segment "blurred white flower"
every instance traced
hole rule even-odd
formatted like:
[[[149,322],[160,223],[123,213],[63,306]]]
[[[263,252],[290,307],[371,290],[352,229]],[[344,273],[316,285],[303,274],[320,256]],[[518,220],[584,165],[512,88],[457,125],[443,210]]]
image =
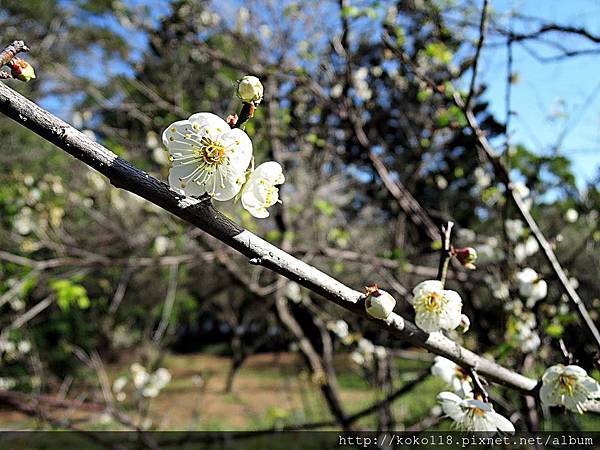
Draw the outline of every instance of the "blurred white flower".
[[[374,347],[374,354],[377,359],[382,360],[387,356],[387,350],[385,347],[378,345]]]
[[[237,95],[243,102],[256,104],[260,103],[263,97],[263,86],[258,78],[254,76],[245,76],[240,80],[238,81],[237,90]]]
[[[437,280],[426,280],[417,285],[413,290],[413,297],[409,299],[415,310],[416,314],[415,321],[418,327],[428,332],[434,332],[442,330],[453,330],[459,326],[461,319],[462,300],[457,292],[450,290],[444,290],[441,282]]]
[[[515,432],[513,424],[507,419],[501,415],[495,412],[492,405],[483,401],[471,398],[464,399],[453,393],[449,392],[442,392],[437,397],[445,414],[453,420],[457,429],[473,432]]]
[[[351,354],[351,358],[354,363],[360,366],[364,365],[365,363],[365,359],[363,355],[359,352],[357,351],[353,351]]]
[[[510,219],[505,221],[505,227],[508,238],[512,241],[515,242],[521,237],[524,231],[524,226],[522,221],[517,219],[513,220]]]
[[[246,133],[240,129],[231,129],[225,121],[212,113],[198,113],[193,115],[187,120],[183,120],[173,123],[164,131],[162,139],[169,152],[172,165],[169,174],[169,183],[171,188],[186,195],[195,196],[200,196],[207,193],[219,201],[226,201],[232,199],[241,189],[252,154],[252,143]]]
[[[576,209],[570,208],[565,212],[564,217],[567,222],[572,223],[576,222],[578,220],[579,214]]]
[[[122,392],[124,388],[127,384],[128,380],[126,376],[119,376],[113,383],[113,392],[118,393]]]
[[[140,389],[144,387],[144,386],[148,381],[150,376],[144,367],[137,363],[131,364],[130,370],[132,374],[133,378],[133,382],[136,388],[136,389]]]
[[[440,356],[436,356],[434,359],[434,363],[431,368],[431,372],[434,376],[438,376],[452,388],[455,393],[458,393],[464,397],[472,392],[472,388],[470,382],[471,378],[462,368],[450,360]]]
[[[367,297],[365,301],[365,307],[368,314],[373,317],[378,319],[385,320],[393,311],[397,301],[388,293],[380,289],[376,285],[371,287],[367,287]]]
[[[0,377],[0,390],[9,390],[13,388],[17,384],[15,379],[6,377]]]
[[[537,272],[530,268],[525,268],[516,274],[519,292],[523,297],[527,299],[527,306],[530,307],[538,301],[546,297],[548,288],[546,281],[542,280]]]
[[[490,185],[492,180],[490,175],[486,173],[486,172],[483,168],[479,167],[477,167],[474,171],[474,175],[478,186],[483,189],[489,186]]]
[[[34,223],[32,215],[32,210],[28,207],[23,207],[15,217],[13,224],[15,229],[18,233],[22,235],[26,235],[32,232],[34,227]]]
[[[253,216],[257,218],[265,218],[269,216],[268,208],[279,201],[279,189],[275,186],[284,183],[285,179],[281,165],[274,161],[264,162],[251,173],[247,182],[244,186],[241,198],[242,206]]]
[[[528,257],[533,255],[539,251],[539,245],[537,241],[534,236],[529,236],[524,243],[520,243],[515,246],[514,250],[515,260],[520,263],[524,261]]]
[[[291,281],[287,283],[285,291],[285,296],[293,302],[297,304],[302,302],[302,293],[300,285],[295,282]]]
[[[157,236],[154,241],[153,245],[153,249],[156,254],[159,255],[164,255],[167,251],[169,247],[170,243],[170,239],[164,236]]]
[[[540,390],[540,398],[545,405],[550,406],[556,406],[561,405],[571,411],[582,413],[586,411],[586,404],[591,400],[600,397],[600,386],[594,379],[590,377],[584,369],[575,365],[565,366],[561,364],[552,366],[546,370],[542,378],[542,386]]]
[[[349,327],[347,323],[342,320],[335,320],[337,321],[332,321],[327,324],[327,328],[333,332],[336,336],[343,340],[349,336]]]
[[[18,342],[17,347],[18,352],[22,354],[26,354],[29,353],[32,347],[30,341],[26,340],[22,340]]]
[[[466,243],[464,244],[469,244],[475,241],[476,237],[476,233],[472,230],[467,228],[462,228],[457,231],[457,236],[461,242]]]
[[[161,166],[165,166],[169,164],[169,159],[168,152],[164,150],[164,149],[160,147],[157,147],[152,150],[152,157],[155,162],[159,165]]]
[[[158,138],[158,134],[153,131],[149,131],[146,135],[146,146],[150,149],[160,148],[160,144]]]

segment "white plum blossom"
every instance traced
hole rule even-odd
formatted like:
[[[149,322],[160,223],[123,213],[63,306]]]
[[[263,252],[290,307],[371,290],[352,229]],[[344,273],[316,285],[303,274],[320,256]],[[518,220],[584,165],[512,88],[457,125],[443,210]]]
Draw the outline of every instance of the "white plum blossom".
[[[583,368],[575,365],[570,365],[566,366],[560,364],[549,367],[545,372],[542,378],[542,386],[540,390],[540,398],[546,406],[556,406],[561,405],[571,411],[582,413],[586,411],[588,402],[592,400],[600,397],[600,385],[592,378],[587,373]]]
[[[450,392],[442,392],[436,397],[441,404],[443,412],[454,421],[456,429],[473,432],[508,432],[513,433],[515,429],[512,423],[507,419],[494,411],[493,406],[489,403],[473,398],[462,398],[455,394]]]
[[[442,281],[434,280],[426,280],[417,285],[413,290],[413,297],[408,300],[413,305],[416,314],[415,321],[418,327],[428,332],[436,332],[442,330],[452,330],[460,326],[461,318],[462,300],[457,292],[443,289]]]
[[[265,218],[269,216],[268,208],[279,201],[279,189],[275,186],[284,183],[285,179],[280,163],[272,161],[263,163],[259,166],[251,173],[243,190],[241,198],[242,206],[253,216],[257,218]]]
[[[431,368],[431,373],[435,376],[439,377],[451,387],[454,392],[464,396],[468,395],[473,391],[470,382],[471,378],[462,368],[450,360],[440,356],[436,356],[434,359],[434,363]]]
[[[522,221],[517,219],[513,220],[510,219],[505,221],[505,227],[508,238],[512,241],[515,242],[521,237],[524,231],[524,225]]]
[[[375,285],[367,288],[367,297],[365,301],[365,307],[368,314],[373,317],[378,319],[385,320],[393,311],[397,301],[388,293],[380,289]]]
[[[481,167],[477,167],[474,171],[474,175],[478,186],[483,189],[489,186],[490,185],[492,180],[490,175],[482,168]]]
[[[534,270],[530,268],[525,268],[516,274],[519,292],[523,297],[527,299],[527,305],[530,307],[538,301],[546,297],[548,288],[546,281],[542,280],[539,274]]]
[[[169,152],[172,165],[169,174],[169,183],[172,189],[189,196],[200,196],[207,193],[217,201],[226,201],[232,199],[240,190],[245,179],[245,173],[252,156],[252,143],[245,132],[237,128],[233,129],[221,118],[211,113],[202,112],[194,114],[187,120],[183,120],[173,123],[164,131],[162,139]]]
[[[263,86],[258,78],[254,76],[245,76],[240,80],[238,81],[237,92],[238,97],[244,102],[258,104],[262,100],[263,96]]]
[[[570,208],[565,212],[564,216],[565,220],[569,223],[574,223],[578,220],[579,214],[576,209]]]

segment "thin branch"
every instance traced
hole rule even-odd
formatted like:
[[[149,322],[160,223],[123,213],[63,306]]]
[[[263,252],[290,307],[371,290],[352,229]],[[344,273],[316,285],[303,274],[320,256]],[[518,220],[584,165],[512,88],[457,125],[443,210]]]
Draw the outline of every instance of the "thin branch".
[[[22,52],[28,52],[29,48],[25,45],[24,41],[16,40],[11,44],[4,49],[0,55],[0,67],[5,65],[9,63],[16,55]]]
[[[488,16],[488,8],[489,0],[484,0],[483,3],[480,22],[479,31],[479,37],[476,48],[472,69],[472,76],[470,81],[469,90],[465,102],[466,108],[469,108],[474,93],[477,74],[478,65],[480,58],[487,30]]]
[[[444,225],[442,225],[441,229],[442,243],[442,247],[440,251],[440,260],[438,269],[437,278],[444,285],[447,277],[448,267],[453,255],[452,252],[451,237],[452,229],[455,223],[449,221]]]

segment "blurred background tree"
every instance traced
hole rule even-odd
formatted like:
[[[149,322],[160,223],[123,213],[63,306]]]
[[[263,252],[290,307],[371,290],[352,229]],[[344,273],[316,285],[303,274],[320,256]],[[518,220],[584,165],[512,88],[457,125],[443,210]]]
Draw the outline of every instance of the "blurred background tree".
[[[468,1],[275,2],[267,0],[221,3],[198,1],[2,1],[0,35],[5,43],[22,38],[33,48],[29,58],[38,73],[37,81],[14,87],[80,128],[120,156],[161,179],[167,179],[169,162],[160,137],[166,125],[202,110],[225,117],[236,112],[235,81],[247,73],[261,77],[266,97],[247,126],[258,159],[273,158],[286,168],[282,202],[268,220],[258,221],[237,207],[226,208],[229,215],[248,228],[356,288],[376,282],[398,296],[397,312],[410,317],[412,310],[404,300],[419,281],[435,277],[440,242],[435,227],[449,219],[457,223],[456,245],[477,247],[480,257],[476,272],[453,266],[448,284],[461,293],[473,329],[461,339],[465,345],[519,371],[538,377],[549,363],[564,360],[561,344],[586,371],[594,370],[598,356],[526,228],[521,229],[501,181],[494,178],[451,95],[456,90],[466,96],[473,67],[481,5]],[[343,419],[355,412],[354,394],[366,403],[382,398],[427,369],[431,358],[351,317],[339,323],[340,311],[300,287],[247,264],[231,250],[131,194],[112,188],[107,180],[6,119],[0,123],[2,143],[0,171],[0,305],[2,313],[2,387],[27,392],[80,396],[99,401],[104,364],[111,383],[138,361],[150,374],[162,365],[175,374],[170,389],[182,388],[206,396],[197,403],[223,401],[209,396],[210,388],[237,392],[242,404],[250,386],[234,384],[235,376],[247,360],[257,353],[275,355],[270,368],[294,362],[285,380],[300,379],[300,404],[260,408],[238,422],[169,422],[166,427],[227,428],[293,425],[335,417],[332,426],[346,426]],[[502,158],[527,187],[532,210],[596,321],[600,305],[598,212],[600,200],[597,181],[582,186],[569,159],[557,151],[545,153],[512,140],[509,109],[504,118],[494,112],[485,85],[477,82],[472,97],[473,109],[490,139],[503,151]],[[433,406],[442,382],[427,376],[406,394],[409,408],[386,405],[359,424],[370,428],[433,427],[441,413]],[[511,45],[529,44],[545,37],[508,31],[503,24],[535,30],[538,23],[514,10],[490,10],[489,38]],[[539,407],[496,387],[501,412],[513,416],[521,430],[554,426],[538,416]],[[545,300],[528,305],[514,276],[525,267],[533,267],[549,284]],[[149,395],[127,392],[125,403],[143,426],[161,426],[161,408],[147,412]],[[440,97],[381,42],[386,29],[417,66],[448,94]],[[228,374],[202,360],[198,366],[184,358],[199,354],[224,356]],[[567,416],[554,416],[558,427],[596,427],[593,417],[572,422]],[[119,426],[94,416],[89,426]],[[508,64],[507,90],[518,80]],[[126,392],[113,385],[114,395]]]

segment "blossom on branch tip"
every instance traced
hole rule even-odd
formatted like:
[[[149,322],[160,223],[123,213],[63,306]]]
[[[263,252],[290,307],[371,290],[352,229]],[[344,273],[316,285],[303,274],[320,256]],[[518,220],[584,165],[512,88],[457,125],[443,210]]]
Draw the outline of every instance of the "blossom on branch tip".
[[[542,378],[542,386],[540,390],[540,398],[545,405],[550,406],[555,406],[562,405],[567,409],[575,412],[584,413],[587,409],[586,404],[592,400],[600,397],[600,385],[591,377],[587,373],[583,368],[575,365],[570,365],[566,366],[560,364],[549,367],[545,372]]]
[[[429,333],[445,330],[452,330],[458,327],[461,321],[462,300],[457,292],[443,289],[443,285],[441,281],[435,280],[426,280],[417,285],[413,290],[413,297],[408,300],[413,305],[416,314],[415,321],[418,327]]]
[[[253,76],[244,76],[242,79],[238,80],[237,91],[237,95],[242,101],[246,103],[250,103],[256,105],[260,103],[263,97],[263,87],[260,81],[257,77]]]
[[[449,392],[441,392],[437,397],[445,414],[454,421],[456,429],[473,432],[497,432],[497,431],[513,433],[515,430],[514,425],[507,419],[494,411],[492,404],[478,399],[470,398],[464,399],[453,393]]]
[[[253,216],[257,218],[265,218],[269,216],[268,208],[279,201],[279,189],[275,186],[284,183],[285,179],[280,163],[270,161],[262,164],[255,169],[250,175],[247,182],[244,186],[241,197],[242,206]]]
[[[228,201],[238,194],[243,184],[252,153],[252,143],[246,133],[239,129],[231,129],[226,122],[214,114],[202,112],[192,115],[189,119],[173,123],[164,131],[162,139],[169,152],[172,165],[169,174],[169,183],[172,189],[189,196],[200,196],[206,193],[218,201]]]
[[[373,317],[378,319],[385,320],[393,311],[397,301],[387,292],[379,289],[377,285],[366,287],[366,294],[365,307],[368,314]]]

